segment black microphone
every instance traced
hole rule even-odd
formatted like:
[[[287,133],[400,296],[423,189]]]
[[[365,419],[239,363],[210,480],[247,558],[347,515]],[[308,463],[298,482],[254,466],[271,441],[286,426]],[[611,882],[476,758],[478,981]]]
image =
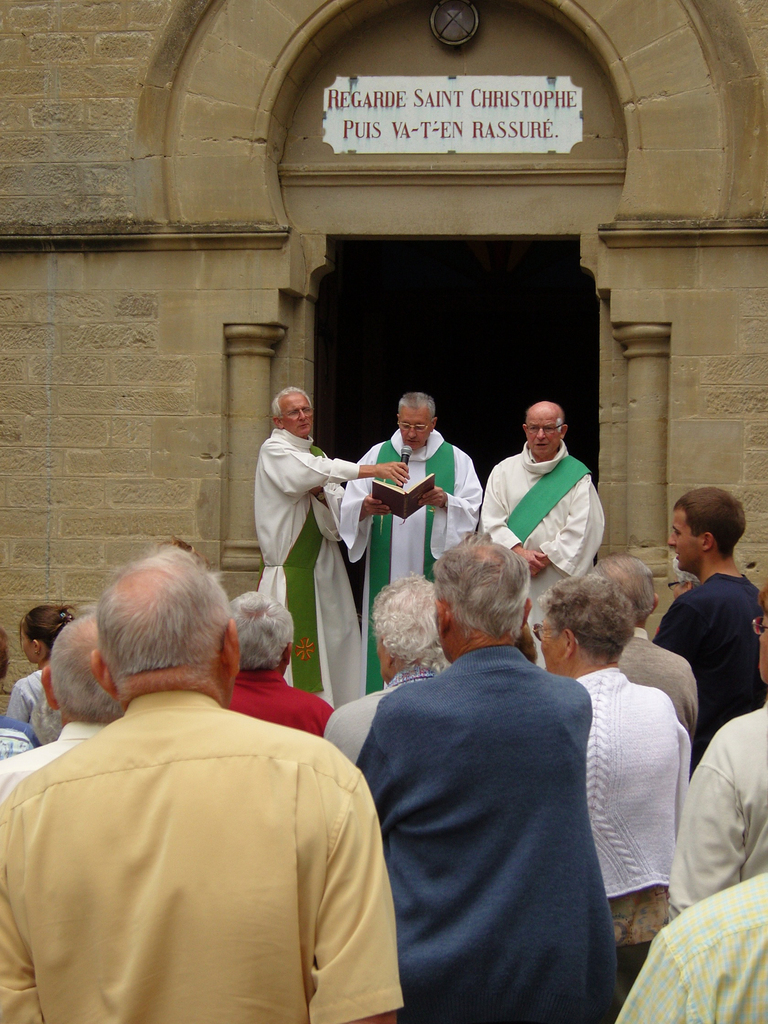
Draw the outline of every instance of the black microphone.
[[[401,462],[408,465],[413,450],[411,446],[407,445],[403,445],[401,453]]]

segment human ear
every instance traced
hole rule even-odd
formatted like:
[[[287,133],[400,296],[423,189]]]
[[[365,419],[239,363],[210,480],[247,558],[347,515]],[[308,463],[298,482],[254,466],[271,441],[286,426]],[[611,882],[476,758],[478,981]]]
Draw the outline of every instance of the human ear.
[[[48,705],[55,710],[59,710],[59,705],[55,697],[52,685],[50,666],[46,665],[42,670],[41,681],[45,694]]]
[[[240,650],[237,629],[234,619],[230,619],[226,628],[222,648],[220,655],[222,670],[226,675],[228,680],[234,679],[238,672],[240,660]]]
[[[453,616],[450,606],[445,602],[441,600],[436,600],[436,613],[438,633],[440,638],[445,637],[450,630]]]
[[[93,675],[105,691],[115,700],[122,703],[121,699],[107,666],[98,649],[92,651],[90,660],[91,670]]]

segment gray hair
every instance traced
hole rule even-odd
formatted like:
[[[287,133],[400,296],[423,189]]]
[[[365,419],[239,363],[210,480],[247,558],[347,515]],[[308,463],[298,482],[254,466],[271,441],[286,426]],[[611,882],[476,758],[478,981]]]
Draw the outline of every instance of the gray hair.
[[[270,670],[277,667],[285,649],[293,641],[294,627],[292,616],[282,604],[257,592],[245,592],[231,602],[230,607],[237,629],[240,646],[240,668],[248,671]]]
[[[418,409],[424,407],[428,407],[430,420],[434,418],[436,414],[436,408],[434,399],[429,395],[423,392],[406,392],[400,399],[398,403],[398,414],[405,408]]]
[[[633,609],[629,599],[613,580],[592,574],[588,576],[564,579],[553,585],[539,600],[551,629],[558,636],[566,627],[572,631],[586,660],[598,664],[603,664],[617,660],[634,633]]]
[[[467,634],[477,631],[499,640],[508,635],[514,643],[522,627],[525,605],[530,585],[530,573],[527,562],[515,552],[492,542],[489,534],[469,534],[464,537],[461,543],[445,552],[436,562],[434,568],[436,598],[449,605],[458,626]]]
[[[435,609],[435,586],[423,576],[411,575],[399,579],[383,588],[376,596],[373,604],[372,617],[373,632],[377,640],[382,643],[390,655],[402,662],[405,668],[420,665],[435,672],[442,671],[448,666],[438,637]]]
[[[694,574],[680,569],[677,554],[673,560],[673,569],[678,583],[681,584],[690,583],[694,587],[700,586],[702,581]]]
[[[642,560],[625,553],[616,553],[607,556],[599,561],[594,569],[594,573],[600,577],[612,580],[616,583],[627,597],[632,605],[635,625],[640,625],[646,621],[654,609],[655,594],[652,571]]]
[[[304,389],[292,385],[281,390],[273,399],[271,405],[271,415],[274,417],[282,417],[282,412],[280,402],[281,399],[291,394],[297,393],[303,395],[311,409],[312,405],[312,400]]]
[[[61,631],[51,652],[50,667],[53,692],[60,709],[70,720],[94,724],[107,724],[121,717],[124,709],[100,685],[91,672],[90,663],[91,652],[98,646],[97,628],[95,614],[91,613],[72,621],[66,630]]]
[[[178,667],[187,669],[188,689],[200,688],[208,681],[211,664],[220,650],[230,615],[228,599],[218,580],[218,575],[205,567],[200,560],[178,548],[167,546],[119,571],[97,604],[97,620],[100,652],[122,698],[127,678],[141,673]]]

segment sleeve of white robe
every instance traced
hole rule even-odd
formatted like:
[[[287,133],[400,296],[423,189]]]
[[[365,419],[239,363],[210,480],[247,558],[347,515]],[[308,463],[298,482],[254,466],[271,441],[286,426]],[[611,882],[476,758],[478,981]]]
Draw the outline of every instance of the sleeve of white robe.
[[[286,495],[296,501],[315,487],[323,487],[327,484],[336,484],[356,478],[359,471],[357,464],[323,456],[315,456],[311,452],[295,449],[278,449],[264,447],[260,456],[263,461],[262,470],[270,481]]]
[[[586,475],[573,486],[564,500],[570,501],[566,522],[557,532],[554,538],[540,543],[539,548],[559,570],[569,575],[583,575],[588,572],[602,540],[605,522],[602,507],[590,477]],[[541,525],[546,524],[546,518]]]
[[[454,466],[455,472],[454,493],[448,495],[448,503],[446,508],[435,508],[431,540],[431,553],[437,559],[445,551],[457,545],[466,533],[472,533],[476,529],[483,492],[471,459],[462,451],[454,447]]]
[[[344,488],[337,484],[328,484],[324,487],[325,503],[317,501],[323,511],[325,518],[329,517],[333,525],[334,539],[340,540],[340,518],[341,504],[344,494]],[[322,525],[321,526],[321,532],[325,532]],[[321,525],[319,519],[317,524]]]
[[[337,504],[338,481],[355,477],[359,471],[355,463],[330,459],[268,441],[261,448],[256,474],[255,496],[256,528],[262,550],[269,553],[269,558],[279,563],[286,557],[298,529],[305,519],[310,501],[310,491],[316,487],[322,487],[331,493],[331,499]],[[339,541],[337,518],[332,507],[327,507],[312,495],[311,500],[317,524],[323,536],[333,541]]]
[[[341,538],[347,546],[350,562],[357,562],[362,558],[366,551],[370,534],[372,519],[371,515],[360,521],[360,513],[364,498],[371,493],[372,478],[358,479],[349,480],[341,504],[339,531]],[[382,444],[377,444],[360,459],[358,465],[374,465],[377,461]]]

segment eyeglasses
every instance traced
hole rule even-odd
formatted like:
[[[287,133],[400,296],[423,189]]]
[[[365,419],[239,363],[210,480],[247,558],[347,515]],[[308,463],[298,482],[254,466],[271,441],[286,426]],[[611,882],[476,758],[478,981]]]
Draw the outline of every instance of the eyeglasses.
[[[424,432],[430,428],[431,424],[413,424],[398,420],[398,426],[407,432],[412,430],[418,433]]]
[[[544,623],[536,623],[531,628],[534,635],[540,643],[553,641],[567,633],[578,646],[579,642],[571,630],[567,628],[556,634],[549,631],[545,631]]]
[[[562,428],[562,424],[553,424],[541,425],[523,424],[526,432],[536,435],[541,431],[542,431],[548,436],[558,433]]]
[[[310,407],[304,407],[292,410],[282,414],[281,418],[296,419],[302,414],[310,418],[313,414],[313,409]]]
[[[752,624],[754,631],[757,635],[761,635],[765,632],[766,628],[768,628],[764,621],[765,616],[759,616],[752,620]]]

